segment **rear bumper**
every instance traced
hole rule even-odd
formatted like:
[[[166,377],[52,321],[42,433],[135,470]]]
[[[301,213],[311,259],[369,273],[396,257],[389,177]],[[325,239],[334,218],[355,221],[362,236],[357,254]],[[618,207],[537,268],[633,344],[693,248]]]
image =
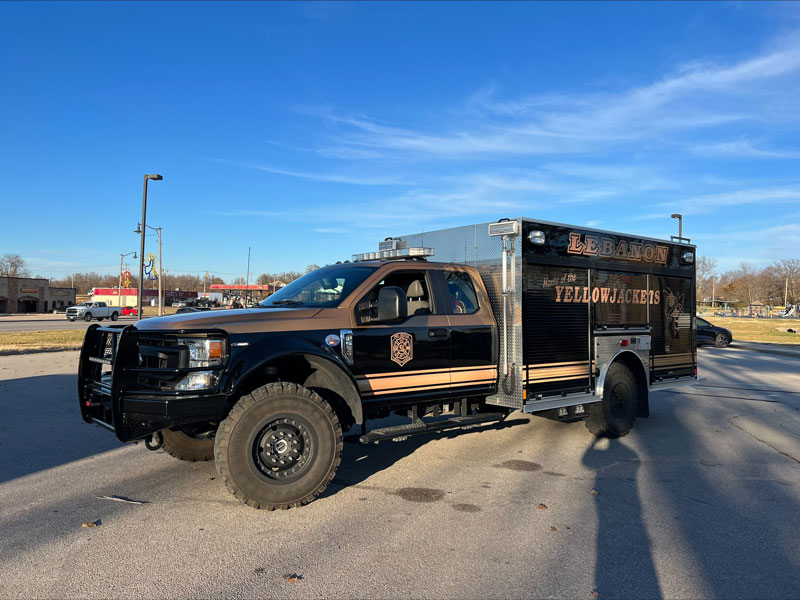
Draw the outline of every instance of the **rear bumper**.
[[[138,383],[140,374],[162,371],[168,374],[179,374],[192,369],[144,369],[139,367],[138,332],[134,327],[92,325],[88,328],[79,360],[78,391],[81,415],[84,421],[102,426],[114,432],[118,439],[125,442],[143,438],[162,429],[195,423],[218,422],[224,418],[228,404],[228,395],[214,390],[199,392],[180,392],[142,389]]]

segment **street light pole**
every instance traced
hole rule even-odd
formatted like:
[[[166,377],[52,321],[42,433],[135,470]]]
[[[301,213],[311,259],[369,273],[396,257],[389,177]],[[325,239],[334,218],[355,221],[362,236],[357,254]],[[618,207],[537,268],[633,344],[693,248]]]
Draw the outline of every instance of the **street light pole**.
[[[137,302],[137,320],[141,320],[143,311],[142,297],[143,293],[144,263],[145,238],[146,224],[146,212],[147,196],[148,180],[161,180],[164,178],[159,174],[145,174],[143,181],[142,224],[140,238],[139,274]]]
[[[677,218],[679,222],[679,233],[678,240],[679,242],[683,242],[682,229],[682,214],[676,213],[675,213],[671,215],[671,218]]]
[[[124,254],[120,254],[120,264],[119,281],[118,292],[119,306],[122,307],[121,298],[122,272],[123,274],[122,268],[123,258],[128,255],[133,254],[133,259],[137,258],[136,255],[136,251],[135,251]]]

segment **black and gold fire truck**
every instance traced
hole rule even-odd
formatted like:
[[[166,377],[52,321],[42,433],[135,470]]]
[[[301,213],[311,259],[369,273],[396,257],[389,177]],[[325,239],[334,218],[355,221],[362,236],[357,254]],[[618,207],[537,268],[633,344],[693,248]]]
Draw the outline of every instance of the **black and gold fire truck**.
[[[516,410],[558,420],[583,420],[592,434],[617,438],[630,432],[636,418],[649,416],[649,391],[697,382],[694,318],[695,247],[685,244],[519,218],[384,240],[376,251],[308,273],[251,309],[214,311],[143,320],[128,326],[91,326],[87,332],[79,363],[79,398],[83,420],[111,429],[122,442],[141,440],[182,460],[215,460],[219,474],[234,495],[255,508],[287,508],[309,502],[326,488],[340,463],[343,432],[359,425],[361,443],[500,421]],[[394,414],[408,421],[371,430],[367,423]]]

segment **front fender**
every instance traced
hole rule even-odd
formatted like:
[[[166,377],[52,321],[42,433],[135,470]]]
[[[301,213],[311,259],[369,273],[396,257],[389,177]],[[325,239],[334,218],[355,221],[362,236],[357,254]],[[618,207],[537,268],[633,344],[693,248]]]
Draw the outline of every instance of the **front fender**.
[[[345,400],[353,415],[355,422],[359,424],[363,422],[363,412],[357,384],[352,374],[337,352],[329,346],[294,335],[266,335],[260,340],[245,347],[239,347],[235,345],[246,341],[231,336],[232,349],[240,349],[232,355],[225,377],[221,383],[221,387],[234,396],[251,377],[258,376],[271,362],[284,358],[305,356],[309,358],[309,363],[318,373],[312,374],[309,380],[314,379],[315,383],[335,381],[339,383],[334,390]]]

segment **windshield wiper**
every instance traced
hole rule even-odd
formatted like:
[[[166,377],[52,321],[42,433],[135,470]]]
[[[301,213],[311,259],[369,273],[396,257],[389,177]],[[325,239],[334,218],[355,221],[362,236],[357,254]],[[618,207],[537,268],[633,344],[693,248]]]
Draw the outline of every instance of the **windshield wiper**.
[[[281,305],[291,305],[296,306],[294,305],[301,306],[305,304],[300,301],[288,299],[273,301],[271,305],[263,306],[265,307]]]

